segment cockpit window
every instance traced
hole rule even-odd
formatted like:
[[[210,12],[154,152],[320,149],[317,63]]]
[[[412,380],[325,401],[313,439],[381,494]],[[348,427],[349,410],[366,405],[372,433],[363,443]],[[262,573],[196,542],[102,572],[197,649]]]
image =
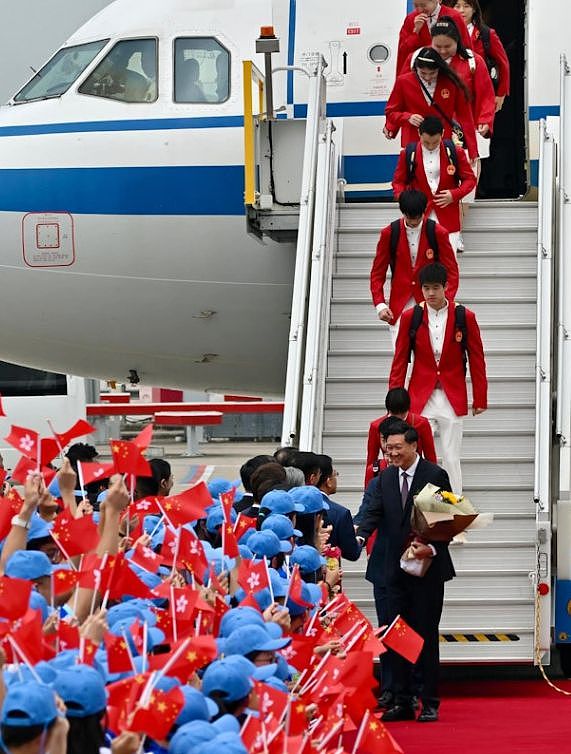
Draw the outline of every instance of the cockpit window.
[[[132,103],[154,102],[157,98],[157,39],[131,39],[118,42],[103,59],[78,90],[79,93]]]
[[[176,102],[183,103],[221,103],[229,99],[230,63],[230,54],[215,38],[211,37],[176,38],[174,52],[175,57],[174,66],[174,97]]]
[[[14,97],[14,102],[19,103],[62,96],[89,65],[108,42],[110,40],[101,40],[94,42],[60,49],[49,61]]]

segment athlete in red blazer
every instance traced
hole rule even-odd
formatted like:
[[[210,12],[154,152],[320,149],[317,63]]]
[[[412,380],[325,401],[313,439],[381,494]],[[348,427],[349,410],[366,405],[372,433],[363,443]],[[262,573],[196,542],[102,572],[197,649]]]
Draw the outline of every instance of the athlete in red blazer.
[[[414,0],[415,10],[408,14],[404,22],[399,35],[399,43],[397,57],[397,72],[401,71],[407,55],[424,46],[430,46],[431,42],[430,28],[428,23],[429,17],[435,15],[438,9],[438,18],[446,16],[452,17],[458,24],[458,28],[462,30],[463,43],[466,47],[470,47],[470,38],[466,26],[460,13],[453,8],[441,5],[438,0]]]
[[[423,132],[420,136],[421,140],[416,149],[415,168],[414,175],[410,183],[405,151],[401,151],[393,179],[393,190],[396,199],[406,188],[413,188],[422,191],[428,198],[427,217],[434,210],[439,224],[445,227],[450,234],[461,230],[461,221],[460,200],[476,187],[476,178],[462,148],[456,148],[457,168],[451,164],[441,134]],[[424,167],[422,145],[432,150],[440,140],[440,181],[437,191],[433,194],[427,179]],[[436,130],[436,122],[432,118],[421,125],[421,130],[425,128],[432,132]],[[442,199],[438,196],[443,192],[451,192],[449,197]],[[442,206],[443,201],[449,202]]]
[[[438,385],[443,389],[456,415],[463,416],[468,413],[468,399],[462,347],[459,341],[461,334],[455,331],[455,302],[449,301],[449,309],[442,353],[438,366],[434,356],[429,334],[427,307],[424,307],[423,318],[416,334],[413,368],[408,387],[411,399],[411,409],[416,413],[421,413],[432,393]],[[486,367],[480,331],[474,313],[466,308],[467,353],[473,392],[473,412],[478,413],[487,408],[487,386]],[[414,308],[410,308],[402,314],[389,381],[389,388],[404,386],[409,361],[410,339],[409,335]]]
[[[409,411],[405,416],[403,420],[410,426],[416,429],[418,434],[418,438],[417,452],[427,460],[437,464],[437,459],[432,429],[429,422],[425,417],[413,413]],[[374,476],[373,465],[379,458],[381,447],[379,428],[382,422],[392,415],[388,413],[370,423],[367,445],[367,452],[365,482],[365,488]],[[384,458],[381,462],[382,469],[387,466]],[[382,464],[386,464],[383,468]]]
[[[389,138],[395,138],[400,129],[402,146],[419,139],[418,130],[421,120],[430,115],[442,119],[445,139],[452,139],[451,121],[456,120],[462,127],[468,152],[472,160],[478,157],[478,149],[475,134],[475,127],[470,103],[461,89],[452,81],[439,71],[434,95],[434,101],[446,115],[447,119],[443,117],[436,107],[428,103],[420,85],[416,71],[410,71],[397,77],[385,109],[386,120],[385,135]],[[410,120],[418,121],[415,126]]]
[[[423,225],[420,235],[415,266],[412,265],[404,218],[400,222],[400,231],[388,305],[393,315],[390,325],[395,323],[412,297],[419,304],[423,299],[419,278],[419,272],[425,265],[435,262],[435,252],[430,246],[426,231],[426,220],[422,221]],[[391,224],[381,231],[371,272],[370,281],[371,292],[374,306],[385,302],[384,287],[387,272],[391,259]],[[438,245],[439,261],[447,268],[448,276],[447,294],[453,301],[458,289],[459,279],[458,265],[448,235],[449,231],[437,223],[435,229],[435,234]]]

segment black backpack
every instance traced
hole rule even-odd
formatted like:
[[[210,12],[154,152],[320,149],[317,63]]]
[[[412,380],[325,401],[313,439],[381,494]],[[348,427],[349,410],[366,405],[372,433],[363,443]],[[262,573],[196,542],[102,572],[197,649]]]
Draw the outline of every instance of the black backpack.
[[[499,84],[499,73],[496,61],[494,59],[490,54],[491,46],[491,41],[490,43],[491,35],[490,28],[483,23],[479,30],[480,38],[484,48],[484,58],[495,90],[496,92]]]
[[[455,304],[455,332],[461,332],[461,338],[460,343],[463,354],[463,359],[464,373],[466,373],[467,367],[467,340],[466,309],[462,304]],[[416,343],[416,335],[419,327],[422,322],[424,309],[423,306],[417,304],[414,308],[409,331],[409,355],[408,360],[410,363],[412,354],[414,352]]]
[[[400,236],[401,220],[396,220],[391,223],[390,242],[390,267],[393,274],[396,264],[396,254]],[[434,252],[434,262],[439,262],[439,250],[436,235],[436,222],[430,219],[425,220],[426,226],[426,232],[430,248],[432,248]]]
[[[405,156],[407,168],[407,185],[413,182],[416,170],[416,150],[419,142],[409,142],[405,148]],[[458,159],[456,146],[452,140],[444,139],[443,142],[446,152],[449,164],[454,167],[454,174],[456,182],[459,183]]]

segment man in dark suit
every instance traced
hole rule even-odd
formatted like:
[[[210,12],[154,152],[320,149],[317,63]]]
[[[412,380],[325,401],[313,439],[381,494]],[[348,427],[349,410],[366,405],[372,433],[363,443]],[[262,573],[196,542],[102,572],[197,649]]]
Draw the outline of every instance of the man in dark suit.
[[[333,547],[339,547],[341,551],[341,557],[351,561],[357,561],[361,555],[362,547],[358,544],[355,534],[355,528],[350,510],[342,505],[332,500],[330,496],[336,494],[338,473],[333,467],[332,458],[321,453],[318,457],[321,475],[317,485],[329,507],[325,514],[324,524],[333,526],[328,543]]]
[[[417,664],[422,680],[421,700],[423,707],[418,722],[430,722],[438,720],[439,633],[438,628],[443,605],[444,583],[455,575],[447,544],[440,542],[422,542],[412,534],[410,521],[414,495],[418,494],[428,482],[451,492],[450,480],[444,469],[421,458],[417,452],[417,431],[403,423],[393,426],[387,440],[386,449],[392,464],[378,476],[371,501],[357,532],[357,540],[363,544],[378,528],[378,536],[367,566],[366,578],[377,586],[386,588],[388,612],[390,623],[400,614],[409,625],[423,637],[424,645]],[[383,718],[385,722],[416,719],[413,701],[412,674],[413,666],[399,655],[391,653],[391,664],[395,704],[384,712]],[[422,578],[407,574],[400,567],[400,559],[411,541],[416,558],[431,559],[430,567]]]

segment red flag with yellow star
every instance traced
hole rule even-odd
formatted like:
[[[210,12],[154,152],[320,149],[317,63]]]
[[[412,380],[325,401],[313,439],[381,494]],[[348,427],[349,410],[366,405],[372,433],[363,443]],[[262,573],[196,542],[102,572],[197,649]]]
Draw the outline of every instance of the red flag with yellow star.
[[[406,623],[399,614],[382,636],[381,640],[384,645],[396,652],[413,664],[417,661],[423,647],[424,639]]]
[[[80,572],[72,570],[59,569],[53,573],[52,582],[53,593],[56,597],[67,593],[73,590],[80,580]]]
[[[131,658],[127,646],[127,642],[123,636],[117,636],[108,632],[104,638],[104,642],[107,653],[107,658],[108,668],[110,673],[116,673],[131,672],[133,669]]]
[[[18,515],[24,502],[22,497],[19,494],[16,489],[12,488],[8,493],[6,497],[0,497],[0,541],[6,538],[11,529],[12,525],[11,521],[14,515]]]
[[[72,557],[95,551],[99,543],[98,526],[94,523],[91,515],[82,516],[81,518],[74,518],[68,510],[65,510],[57,516],[51,531],[51,535],[62,551],[65,557]]]
[[[240,513],[234,525],[234,532],[238,541],[241,539],[241,538],[248,530],[256,528],[257,519],[252,517],[246,516],[242,513]]]
[[[77,438],[91,434],[95,432],[96,428],[83,419],[79,419],[70,429],[62,433],[53,433],[57,439],[60,447],[64,448]]]
[[[232,523],[225,521],[222,526],[222,550],[225,555],[230,558],[236,558],[240,556],[240,553],[237,540],[234,532]]]
[[[0,617],[15,620],[22,617],[27,612],[32,588],[32,582],[23,579],[0,576]]]
[[[152,471],[148,462],[144,457],[140,448],[131,441],[111,440],[110,445],[115,473],[122,474],[128,474],[145,477],[152,476]]]
[[[184,697],[180,688],[176,687],[165,693],[157,689],[153,690],[148,706],[144,707],[140,706],[136,709],[129,723],[129,730],[144,734],[155,740],[164,740],[167,736],[180,713],[184,705]]]
[[[215,640],[212,635],[193,637],[186,651],[182,653],[168,670],[168,675],[179,679],[182,683],[186,683],[195,671],[204,667],[215,659],[218,652]],[[171,644],[171,650],[170,654],[153,655],[148,658],[151,670],[159,670],[165,666],[180,647],[188,639],[183,639]]]
[[[196,520],[206,517],[206,508],[212,505],[212,499],[205,483],[202,482],[189,489],[177,495],[170,496],[163,499],[162,507],[166,516],[175,528]]]
[[[363,720],[364,724],[358,734],[357,739],[358,745],[354,751],[358,754],[403,754],[403,750],[398,744],[381,721],[376,719],[369,714],[366,714]]]

